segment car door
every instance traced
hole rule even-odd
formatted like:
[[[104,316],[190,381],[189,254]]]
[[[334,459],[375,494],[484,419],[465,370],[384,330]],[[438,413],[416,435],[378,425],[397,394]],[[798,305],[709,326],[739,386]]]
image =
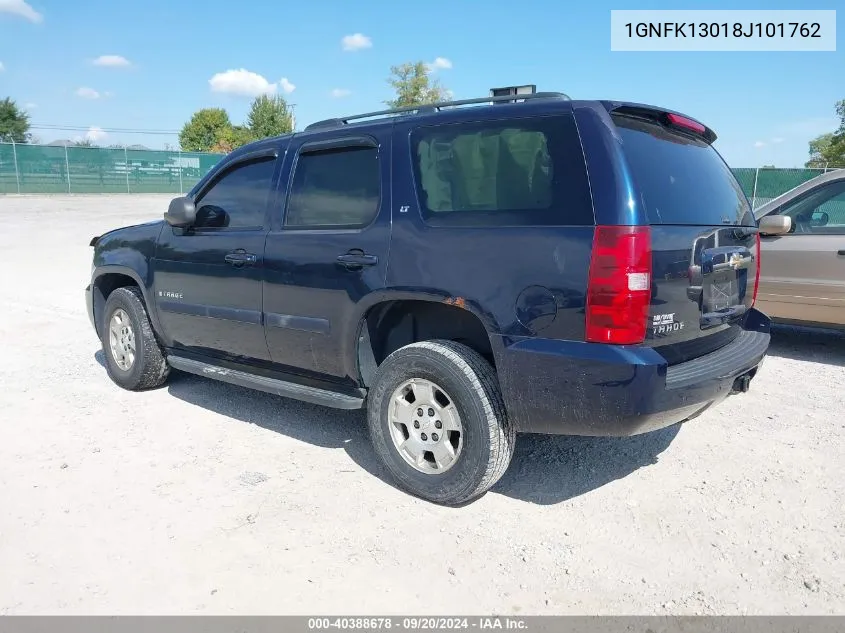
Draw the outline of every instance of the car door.
[[[194,225],[186,229],[165,226],[156,249],[154,293],[161,326],[169,345],[180,350],[242,361],[269,359],[263,327],[262,304],[263,253],[267,230],[265,222],[273,186],[277,152],[274,148],[243,155],[225,166],[194,197],[197,213]]]
[[[758,299],[762,310],[777,318],[823,324],[845,325],[845,179],[825,184],[783,204],[767,215],[784,215],[791,218],[793,229],[786,235],[762,237],[761,278]]]
[[[364,134],[337,130],[308,135],[292,142],[280,181],[288,184],[278,197],[288,199],[283,213],[277,216],[267,238],[265,257],[264,305],[266,337],[272,361],[295,373],[338,382],[351,382],[355,372],[354,352],[363,299],[384,285],[390,232],[390,124]]]

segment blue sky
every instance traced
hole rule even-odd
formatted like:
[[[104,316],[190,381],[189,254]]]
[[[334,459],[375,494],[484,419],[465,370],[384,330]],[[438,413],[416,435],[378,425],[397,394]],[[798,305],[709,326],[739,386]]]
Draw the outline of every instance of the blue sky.
[[[90,126],[107,132],[93,134],[99,143],[138,143],[157,148],[177,144],[176,135],[130,134],[111,129],[178,130],[196,109],[211,106],[226,107],[235,123],[244,120],[251,97],[222,91],[274,90],[296,105],[298,128],[320,118],[378,109],[391,94],[386,81],[392,63],[441,60],[436,74],[458,99],[484,95],[494,86],[535,83],[540,90],[560,90],[575,98],[606,98],[652,103],[690,114],[717,130],[717,146],[732,166],[798,166],[806,160],[808,139],[837,127],[833,104],[845,96],[845,48],[840,25],[836,52],[642,53],[610,51],[610,9],[802,9],[803,0],[732,3],[722,0],[704,2],[519,0],[428,0],[424,3],[377,0],[224,1],[220,0],[0,0],[0,98],[9,96],[29,108],[33,124],[77,127],[81,130],[33,129],[42,142],[84,136]],[[812,9],[842,9],[841,0],[815,0]]]

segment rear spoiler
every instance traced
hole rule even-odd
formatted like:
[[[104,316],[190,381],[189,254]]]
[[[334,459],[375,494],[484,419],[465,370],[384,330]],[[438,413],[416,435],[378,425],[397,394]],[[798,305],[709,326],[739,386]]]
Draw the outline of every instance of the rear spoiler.
[[[693,135],[702,139],[711,145],[717,138],[716,133],[702,123],[686,115],[676,112],[643,104],[608,101],[600,101],[609,113],[614,113],[653,120],[665,126],[674,128],[687,134]]]

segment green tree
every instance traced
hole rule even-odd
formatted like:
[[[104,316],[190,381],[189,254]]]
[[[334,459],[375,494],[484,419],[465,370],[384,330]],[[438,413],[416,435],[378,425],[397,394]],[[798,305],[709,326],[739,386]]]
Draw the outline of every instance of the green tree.
[[[223,108],[205,108],[194,113],[189,122],[184,125],[179,135],[180,144],[183,151],[208,152],[232,130],[232,125],[228,114]]]
[[[845,167],[845,100],[841,100],[835,104],[836,113],[840,120],[840,125],[836,131],[821,135],[809,142],[809,149],[810,159],[806,162],[806,167]]]
[[[7,97],[0,102],[0,142],[6,142],[25,143],[29,141],[30,137],[29,131],[30,127],[29,118],[28,114],[23,110],[17,107],[16,102]]]
[[[833,133],[828,133],[819,136],[809,142],[809,149],[810,159],[806,162],[805,166],[810,167],[823,167],[829,161],[827,157],[830,152],[830,148],[834,135]]]
[[[80,147],[86,147],[90,148],[92,147],[96,147],[95,143],[91,139],[83,138],[73,142],[73,146]]]
[[[285,99],[280,96],[272,96],[262,95],[253,100],[247,119],[247,125],[255,139],[260,139],[293,132],[293,121],[292,114]]]
[[[252,130],[245,126],[231,126],[221,131],[217,141],[209,150],[216,153],[228,153],[255,140]]]
[[[387,81],[396,93],[394,99],[383,102],[392,108],[428,104],[449,100],[449,93],[440,83],[437,79],[432,78],[428,68],[423,61],[405,63],[391,68],[391,74]]]

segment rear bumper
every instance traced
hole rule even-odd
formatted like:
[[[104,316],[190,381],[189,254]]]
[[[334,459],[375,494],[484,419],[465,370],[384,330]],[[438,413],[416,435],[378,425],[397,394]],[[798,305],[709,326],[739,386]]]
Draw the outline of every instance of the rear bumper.
[[[746,390],[763,361],[769,345],[769,318],[753,309],[746,320],[750,327],[725,347],[691,361],[669,367],[665,359],[651,348],[615,346],[534,338],[517,339],[499,336],[495,352],[499,378],[509,415],[520,432],[604,436],[626,436],[651,431],[693,418],[734,392]]]

